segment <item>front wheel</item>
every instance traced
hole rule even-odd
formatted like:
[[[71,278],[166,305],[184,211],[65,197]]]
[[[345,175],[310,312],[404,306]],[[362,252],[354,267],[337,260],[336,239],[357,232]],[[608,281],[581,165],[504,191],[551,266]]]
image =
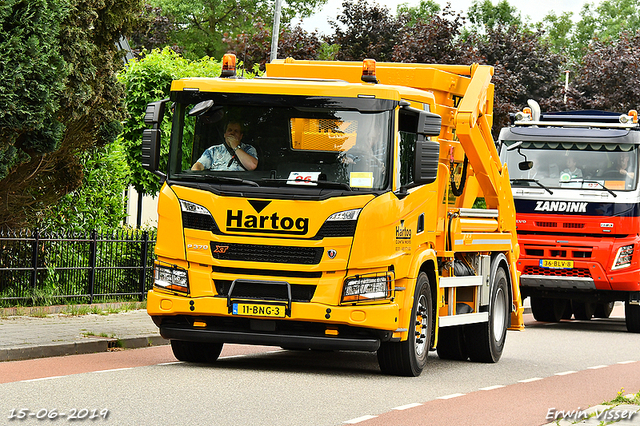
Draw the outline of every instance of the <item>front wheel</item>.
[[[568,302],[566,299],[531,297],[531,309],[534,317],[537,321],[544,322],[559,322],[565,311],[566,305]]]
[[[640,333],[640,305],[636,304],[631,304],[628,300],[625,304],[625,317],[627,329],[630,332],[636,333]]]
[[[217,360],[221,352],[224,343],[197,342],[176,340],[171,340],[171,346],[174,356],[179,360],[184,362],[205,363],[212,363]]]
[[[415,377],[420,375],[426,364],[431,343],[433,318],[432,301],[430,285],[427,275],[422,271],[417,279],[410,322],[408,329],[409,336],[406,341],[398,342],[384,342],[378,350],[377,355],[379,364],[382,372],[391,375]]]
[[[485,323],[474,324],[468,325],[465,329],[465,341],[468,354],[471,361],[490,363],[495,363],[501,358],[506,338],[506,334],[508,326],[510,313],[510,305],[507,276],[504,269],[501,267],[496,270],[491,291],[491,296],[489,306],[489,321]]]

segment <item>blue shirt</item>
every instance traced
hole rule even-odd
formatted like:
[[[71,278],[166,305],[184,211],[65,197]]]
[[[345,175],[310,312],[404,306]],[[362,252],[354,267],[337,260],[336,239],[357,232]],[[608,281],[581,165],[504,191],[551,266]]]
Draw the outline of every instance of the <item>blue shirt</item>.
[[[218,170],[241,171],[245,170],[240,166],[239,161],[233,160],[229,166],[229,162],[232,160],[232,156],[222,143],[218,145],[214,145],[207,149],[197,161],[203,165],[205,170]],[[241,142],[240,147],[243,151],[257,159],[257,150],[252,146]]]

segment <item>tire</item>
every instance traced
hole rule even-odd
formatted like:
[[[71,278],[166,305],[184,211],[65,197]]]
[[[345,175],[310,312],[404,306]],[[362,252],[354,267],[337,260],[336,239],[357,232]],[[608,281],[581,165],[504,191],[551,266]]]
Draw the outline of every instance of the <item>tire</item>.
[[[456,360],[463,361],[468,359],[468,355],[464,338],[462,326],[454,326],[450,327],[444,327],[439,330],[437,353],[440,358],[446,360]]]
[[[565,308],[568,301],[564,299],[531,297],[531,307],[534,318],[538,321],[545,322],[559,322],[565,312]]]
[[[431,341],[433,326],[433,308],[430,284],[426,274],[422,271],[417,278],[414,296],[414,301],[411,313],[411,317],[408,329],[409,333],[407,341],[397,342],[383,342],[377,352],[377,356],[380,368],[383,373],[392,375],[414,377],[419,376],[423,370],[427,362]]]
[[[604,303],[597,303],[596,308],[593,316],[596,318],[609,318],[612,311],[614,307],[615,303],[613,300],[612,302]]]
[[[184,362],[205,363],[212,363],[217,360],[221,352],[224,343],[195,342],[189,341],[171,340],[171,346],[174,356],[179,360]]]
[[[628,300],[625,304],[625,317],[627,329],[630,332],[636,333],[640,333],[640,305],[634,304],[630,304]]]
[[[472,324],[465,327],[464,335],[468,353],[470,360],[475,362],[494,363],[500,359],[503,351],[510,317],[510,312],[511,302],[509,296],[509,291],[507,277],[505,270],[500,266],[496,271],[491,289],[491,295],[489,305],[489,321],[486,323]]]
[[[562,315],[561,319],[571,320],[573,315],[573,311],[572,304],[570,300],[567,300],[566,304],[565,302],[565,308]]]
[[[596,308],[596,302],[580,302],[572,301],[573,312],[575,319],[579,320],[588,321],[592,318],[595,312]]]

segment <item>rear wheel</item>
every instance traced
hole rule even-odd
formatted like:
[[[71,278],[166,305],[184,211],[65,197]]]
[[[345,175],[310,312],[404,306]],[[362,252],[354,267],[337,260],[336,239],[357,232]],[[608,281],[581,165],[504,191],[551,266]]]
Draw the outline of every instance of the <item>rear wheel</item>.
[[[559,322],[565,312],[565,308],[568,301],[565,299],[531,297],[531,307],[534,318],[538,321],[545,322]]]
[[[595,312],[594,313],[594,317],[599,318],[609,318],[612,311],[614,307],[615,303],[613,300],[612,302],[604,303],[598,303],[596,306]]]
[[[591,319],[595,313],[596,307],[596,302],[578,302],[574,301],[572,302],[574,317],[578,320],[583,320],[587,321]]]
[[[178,360],[186,362],[205,363],[212,363],[216,361],[220,354],[224,343],[196,342],[175,340],[171,340],[171,347],[174,355]]]
[[[414,300],[409,327],[409,335],[407,340],[402,342],[386,342],[381,345],[377,353],[378,360],[382,373],[401,376],[419,376],[426,365],[431,344],[432,326],[432,300],[430,286],[427,275],[423,272],[418,275],[415,289]]]
[[[491,296],[489,306],[489,321],[485,323],[473,324],[466,326],[464,335],[468,353],[470,360],[477,362],[494,363],[499,360],[503,351],[509,320],[511,304],[509,298],[507,275],[504,269],[500,267],[496,272],[491,290]]]
[[[640,333],[640,305],[636,304],[631,304],[628,300],[625,304],[625,316],[627,329],[629,332]]]
[[[466,360],[468,357],[466,346],[464,340],[463,330],[462,326],[454,326],[450,327],[444,327],[439,329],[438,334],[438,338],[437,353],[439,358],[449,360]]]

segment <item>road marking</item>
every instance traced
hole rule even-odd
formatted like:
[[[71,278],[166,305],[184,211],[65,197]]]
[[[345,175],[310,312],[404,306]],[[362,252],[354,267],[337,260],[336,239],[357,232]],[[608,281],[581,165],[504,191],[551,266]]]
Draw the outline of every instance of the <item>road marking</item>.
[[[364,421],[372,419],[378,417],[376,416],[370,415],[366,415],[357,418],[342,422],[348,424],[355,424]]]
[[[505,387],[505,385],[493,385],[495,386],[491,386],[482,388],[479,389],[485,391],[492,390]]]
[[[560,376],[561,376],[577,373],[577,371],[564,371],[566,372],[555,373],[555,375]]]
[[[533,377],[535,378],[531,378],[518,381],[521,383],[527,383],[535,381],[542,380],[542,378],[537,377]]]
[[[436,398],[437,399],[449,399],[461,396],[462,396],[466,395],[461,393],[458,393],[454,394],[443,396]]]
[[[587,369],[591,369],[596,370],[594,369],[599,369],[604,368],[609,366],[607,365],[599,365],[597,366],[587,367]]]
[[[410,403],[412,404],[408,404],[401,406],[393,408],[391,409],[396,410],[404,410],[423,405],[420,403]]]
[[[46,380],[54,379],[63,377],[65,376],[51,376],[49,377],[39,378],[33,379],[23,380],[20,382],[32,382]]]
[[[616,363],[618,364],[628,364],[633,363],[638,361],[631,360],[629,361],[624,361]]]
[[[124,367],[126,368],[109,369],[103,370],[93,371],[93,373],[103,373],[108,372],[121,371],[133,369],[133,367]]]
[[[176,361],[174,362],[170,362],[155,364],[159,366],[168,365],[180,364],[184,363],[181,361]]]

